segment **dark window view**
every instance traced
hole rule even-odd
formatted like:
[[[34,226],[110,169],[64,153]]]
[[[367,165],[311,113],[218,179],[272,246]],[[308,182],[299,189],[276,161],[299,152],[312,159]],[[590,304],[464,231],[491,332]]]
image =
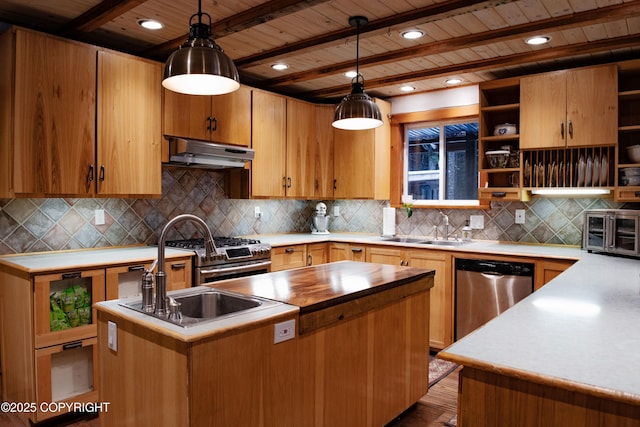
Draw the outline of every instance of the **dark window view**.
[[[408,194],[413,195],[414,200],[477,200],[478,179],[477,154],[478,122],[453,124],[418,127],[408,130],[407,175],[406,175]]]

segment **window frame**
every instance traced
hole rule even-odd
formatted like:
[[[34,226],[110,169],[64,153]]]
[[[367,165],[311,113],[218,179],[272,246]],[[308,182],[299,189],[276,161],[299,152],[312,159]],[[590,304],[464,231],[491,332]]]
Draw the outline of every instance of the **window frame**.
[[[391,117],[391,143],[390,204],[394,207],[402,207],[402,196],[404,188],[404,174],[405,132],[407,127],[424,122],[444,122],[450,120],[479,120],[479,104],[468,105],[416,112],[396,114]],[[415,203],[412,208],[436,208],[459,209],[490,209],[490,200],[479,199],[477,204],[460,203],[464,201],[453,201],[440,200],[427,203]],[[479,173],[479,187],[483,187],[487,180],[486,174]]]

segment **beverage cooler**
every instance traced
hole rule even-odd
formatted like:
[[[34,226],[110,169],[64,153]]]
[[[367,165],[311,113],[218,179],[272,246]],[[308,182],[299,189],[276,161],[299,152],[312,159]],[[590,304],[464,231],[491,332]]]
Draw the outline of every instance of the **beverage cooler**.
[[[637,257],[640,255],[639,246],[639,230],[640,210],[612,209],[600,209],[598,210],[589,210],[585,212],[583,238],[583,249],[593,252],[599,252]]]

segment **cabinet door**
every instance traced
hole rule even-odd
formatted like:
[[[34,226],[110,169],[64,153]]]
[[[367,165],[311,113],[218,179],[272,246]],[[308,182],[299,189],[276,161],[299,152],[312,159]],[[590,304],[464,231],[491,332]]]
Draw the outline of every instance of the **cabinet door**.
[[[452,263],[451,255],[443,252],[429,251],[411,251],[409,254],[409,266],[435,270],[434,282],[434,286],[430,291],[429,337],[430,346],[434,348],[442,349],[453,343],[453,279],[451,267]]]
[[[384,247],[379,247],[373,246],[366,249],[366,262],[385,264],[396,265],[407,265],[405,264],[407,261],[405,251],[400,249],[396,249]]]
[[[253,92],[252,126],[253,130],[252,143],[256,155],[251,163],[251,196],[256,197],[285,197],[285,188],[283,184],[286,179],[286,101],[284,97],[257,90]]]
[[[287,160],[286,166],[287,184],[286,192],[287,197],[302,198],[313,198],[315,191],[315,161],[316,138],[315,125],[316,121],[314,104],[288,99],[287,104],[286,156]]]
[[[163,134],[173,136],[205,140],[209,140],[210,137],[211,97],[207,96],[199,96],[187,95],[163,89]]]
[[[165,262],[165,271],[167,275],[167,291],[188,288],[192,286],[192,266],[190,257],[185,258],[180,258],[169,260]]]
[[[373,130],[354,131],[334,129],[334,176],[335,182],[334,197],[343,199],[348,198],[374,198],[374,171],[375,151],[373,142],[375,134]]]
[[[334,147],[332,122],[335,108],[332,106],[322,106],[315,106],[316,114],[315,132],[316,138],[315,183],[314,182],[315,198],[320,199],[328,199],[333,198],[334,158]]]
[[[323,264],[328,262],[328,251],[326,243],[318,243],[316,244],[311,244],[307,245],[307,264],[308,266]]]
[[[566,71],[561,71],[525,77],[520,80],[520,149],[566,147],[565,137],[567,130],[565,125],[567,92],[566,83]]]
[[[96,75],[95,60],[97,51],[94,47],[22,30],[17,30],[15,44],[15,77],[13,155],[13,163],[8,166],[13,169],[14,193],[19,194],[67,195],[91,195],[94,190],[93,184],[88,180],[90,168],[95,162]]]
[[[307,266],[306,245],[302,244],[300,245],[296,245],[272,248],[271,271],[277,271],[295,268]]]
[[[617,143],[618,115],[618,96],[617,67],[613,65],[579,69],[567,73],[567,125],[569,129],[567,136],[567,146],[598,146],[608,144],[613,144]]]
[[[251,145],[251,89],[245,86],[241,86],[238,90],[228,94],[220,95],[211,97],[211,115],[212,119],[211,134],[210,138],[213,141],[245,146],[247,147]]]
[[[98,178],[98,192],[102,195],[161,195],[161,64],[114,52],[100,51],[98,57]]]
[[[573,265],[576,262],[572,260],[543,260],[535,262],[535,281],[534,290],[538,290],[547,283]]]
[[[70,273],[41,275],[35,276],[33,280],[34,294],[34,322],[35,332],[34,345],[39,348],[97,336],[97,331],[96,325],[97,321],[96,309],[92,307],[95,302],[105,301],[105,273],[103,269],[97,269]],[[88,312],[83,311],[88,308]]]

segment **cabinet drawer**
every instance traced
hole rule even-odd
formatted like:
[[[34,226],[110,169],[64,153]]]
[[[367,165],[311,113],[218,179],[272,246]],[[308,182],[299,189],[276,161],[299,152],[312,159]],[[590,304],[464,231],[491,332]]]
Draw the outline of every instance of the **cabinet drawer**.
[[[518,201],[523,200],[522,196],[523,194],[521,189],[517,188],[481,188],[478,192],[478,196],[480,200],[492,199],[493,200]]]
[[[34,421],[38,422],[67,412],[62,408],[58,411],[41,411],[40,403],[67,402],[98,402],[98,362],[97,337],[81,340],[35,350],[36,373],[36,397],[38,410]]]
[[[616,189],[615,194],[615,201],[640,201],[640,187],[634,187],[632,188],[620,188]]]
[[[272,248],[271,271],[277,271],[307,266],[306,252],[306,245],[295,245],[289,246]]]
[[[34,277],[34,308],[35,330],[35,348],[39,348],[97,336],[96,319],[96,310],[92,307],[95,302],[104,301],[105,297],[105,277],[104,270],[87,270],[60,274],[42,275]]]

